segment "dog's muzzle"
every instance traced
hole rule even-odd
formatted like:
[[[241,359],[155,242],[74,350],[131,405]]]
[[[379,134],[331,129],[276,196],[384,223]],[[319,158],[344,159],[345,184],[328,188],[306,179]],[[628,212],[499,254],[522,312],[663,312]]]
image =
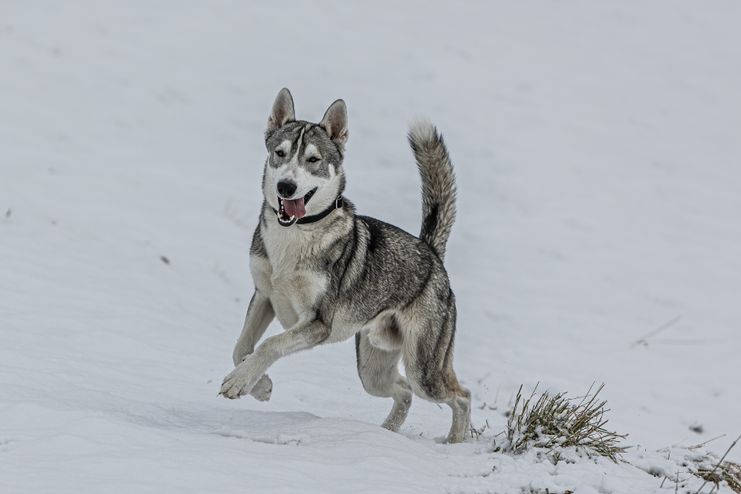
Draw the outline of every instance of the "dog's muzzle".
[[[305,195],[297,199],[282,199],[279,195],[278,198],[279,207],[276,213],[279,224],[283,226],[291,226],[299,219],[304,217],[306,213],[305,206],[313,196],[318,188],[314,188]]]

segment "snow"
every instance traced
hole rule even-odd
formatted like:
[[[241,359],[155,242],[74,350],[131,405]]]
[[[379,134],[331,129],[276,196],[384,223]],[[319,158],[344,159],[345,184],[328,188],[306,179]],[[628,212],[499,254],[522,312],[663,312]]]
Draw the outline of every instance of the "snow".
[[[6,2],[0,18],[0,493],[336,492],[655,493],[675,491],[672,480],[693,445],[727,434],[705,446],[719,455],[741,430],[741,378],[739,321],[741,213],[741,5],[728,0],[705,4],[669,0],[654,2],[277,3],[265,2]],[[286,358],[271,368],[274,389],[270,403],[217,397],[251,292],[247,250],[260,205],[264,126],[273,97],[283,85],[292,89],[299,117],[318,120],[331,101],[342,96],[349,107],[348,193],[360,210],[416,233],[420,222],[419,179],[405,140],[408,121],[428,116],[444,134],[457,169],[460,214],[445,257],[460,308],[455,368],[474,396],[474,426],[490,425],[481,437],[456,446],[440,443],[449,426],[449,410],[416,399],[400,435],[378,428],[391,403],[365,394],[356,375],[353,343],[330,345]],[[517,457],[491,451],[518,386],[581,394],[594,382],[604,382],[611,428],[629,434],[627,464],[579,457],[553,465],[533,451]],[[728,458],[741,461],[741,447]]]

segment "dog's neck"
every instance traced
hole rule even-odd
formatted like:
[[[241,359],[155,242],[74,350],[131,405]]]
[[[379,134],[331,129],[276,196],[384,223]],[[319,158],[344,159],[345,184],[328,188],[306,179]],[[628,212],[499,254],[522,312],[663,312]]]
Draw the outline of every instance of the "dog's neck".
[[[271,265],[274,273],[283,272],[289,272],[303,262],[312,263],[312,259],[320,258],[326,250],[341,238],[351,233],[354,222],[354,209],[351,203],[345,199],[341,208],[334,209],[322,219],[308,224],[294,224],[288,227],[282,226],[271,206],[267,204],[263,207],[262,220],[260,226],[262,239]]]
[[[296,220],[293,225],[285,225],[279,222],[279,225],[285,228],[289,228],[294,225],[303,225],[315,223],[322,220],[336,210],[343,208],[344,200],[342,196],[338,196],[333,203],[332,203],[326,208],[315,215],[305,216]],[[273,212],[277,217],[278,213],[276,209],[271,207]]]
[[[297,222],[290,226],[286,227],[279,223],[275,209],[266,201],[264,201],[262,212],[262,216],[260,224],[263,231],[272,230],[284,233],[292,237],[300,237],[302,236],[311,237],[318,233],[321,234],[334,234],[338,228],[344,230],[344,224],[352,224],[355,213],[354,204],[344,196],[340,196],[337,201],[335,201],[327,208],[316,214],[304,218],[309,218],[312,220],[305,222]]]

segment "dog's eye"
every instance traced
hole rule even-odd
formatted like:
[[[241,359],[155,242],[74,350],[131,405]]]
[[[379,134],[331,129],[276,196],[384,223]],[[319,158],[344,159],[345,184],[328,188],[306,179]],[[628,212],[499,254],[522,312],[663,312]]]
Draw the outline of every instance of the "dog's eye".
[[[281,158],[285,157],[286,154],[285,151],[278,149],[280,150],[276,150],[275,153],[277,157]]]
[[[321,158],[315,157],[317,156],[313,156],[309,158],[306,160],[310,163],[315,163],[321,160],[319,159]]]

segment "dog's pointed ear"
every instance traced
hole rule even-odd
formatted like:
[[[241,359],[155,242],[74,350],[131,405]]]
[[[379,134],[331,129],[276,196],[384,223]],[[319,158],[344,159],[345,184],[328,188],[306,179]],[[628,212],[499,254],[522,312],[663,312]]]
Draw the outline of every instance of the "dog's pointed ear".
[[[332,103],[326,111],[320,124],[327,132],[332,140],[342,145],[346,143],[349,137],[348,128],[348,120],[346,104],[341,98]]]
[[[283,88],[277,95],[273,105],[272,110],[267,123],[267,132],[270,132],[280,128],[287,123],[295,120],[295,114],[293,98],[290,92],[287,88]]]

